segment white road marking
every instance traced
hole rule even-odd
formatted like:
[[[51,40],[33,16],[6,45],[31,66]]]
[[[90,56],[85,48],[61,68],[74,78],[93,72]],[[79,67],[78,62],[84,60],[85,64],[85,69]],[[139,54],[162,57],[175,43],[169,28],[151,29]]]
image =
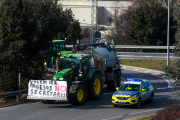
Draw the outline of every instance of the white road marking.
[[[166,82],[168,82],[168,87],[166,88],[173,88],[173,86],[171,86],[171,84],[169,80],[165,79]]]
[[[162,108],[158,108],[160,109],[155,109],[144,111],[134,113],[128,114],[131,115],[137,114],[141,113],[153,111],[158,110],[164,109]]]
[[[123,116],[111,117],[113,118],[102,119],[104,120],[108,120],[118,118],[124,116],[122,115]]]
[[[144,111],[133,113],[127,115],[133,115],[146,112],[155,111],[163,109],[164,108],[158,108],[160,109],[155,109]],[[103,120],[108,120],[122,117],[123,115],[122,116],[118,116],[110,118],[102,119]],[[127,118],[127,120],[128,120],[128,119]]]
[[[157,88],[157,90],[160,89],[166,89],[166,87],[162,87],[164,88]]]

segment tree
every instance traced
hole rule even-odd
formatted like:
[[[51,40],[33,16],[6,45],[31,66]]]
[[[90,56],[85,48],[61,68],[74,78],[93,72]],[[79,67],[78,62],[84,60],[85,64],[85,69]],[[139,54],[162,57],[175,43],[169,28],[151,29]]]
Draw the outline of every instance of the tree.
[[[172,85],[174,90],[179,89],[180,87],[180,60],[178,59],[176,60],[175,60],[174,64],[170,66],[163,66],[161,70],[165,71],[164,72],[164,75],[168,77],[166,79],[175,81],[170,84]],[[180,46],[180,24],[178,21],[177,30],[177,31],[175,35],[176,45],[176,47],[174,51],[175,52],[175,56],[180,57],[180,48],[179,50]],[[180,99],[180,92],[175,92],[177,93],[173,94],[173,97],[178,99],[179,101]],[[180,7],[176,7],[176,13],[179,14],[180,14]]]
[[[130,41],[135,45],[155,45],[160,46],[167,45],[167,9],[162,6],[162,5],[158,3],[152,2],[150,5],[146,4],[144,6],[140,6],[132,17],[132,21],[130,23],[131,26],[127,32],[127,36]],[[170,45],[171,45],[175,43],[174,34],[175,36],[176,28],[172,26],[176,26],[177,22],[172,19],[174,19],[172,15],[170,18],[171,27],[170,25],[170,40],[171,38]]]
[[[124,6],[122,2],[116,1],[115,3],[116,7],[113,7],[112,10],[114,13],[108,20],[113,23],[114,27],[110,29],[110,35],[108,35],[106,36],[110,39],[115,39],[116,43],[117,44],[124,45],[128,45],[132,44],[126,36],[127,36],[126,34],[128,30],[130,27],[130,22],[132,21],[132,17],[135,13],[136,10],[142,5],[146,4],[150,5],[152,1],[154,1],[156,3],[161,3],[167,10],[167,2],[168,0],[132,0],[132,4],[128,7],[126,8],[122,7]],[[171,6],[176,6],[177,2],[177,0],[171,0]],[[179,18],[177,14],[175,12],[174,15],[177,18]],[[172,7],[171,10],[172,11],[173,11]]]
[[[72,27],[77,30],[76,31],[77,36],[72,36],[76,39],[78,39],[80,35],[80,29],[79,24],[75,20],[71,10],[62,11],[64,10],[52,0],[3,0],[2,4],[0,7],[0,74],[0,88],[6,91],[12,88],[10,91],[18,90],[18,74],[20,69],[21,75],[21,81],[25,85],[20,87],[27,87],[27,83],[29,79],[43,79],[45,72],[44,61],[47,56],[48,50],[51,45],[52,40],[55,38],[59,39],[63,39],[67,35],[68,35],[67,31],[68,27],[75,23],[76,27]]]

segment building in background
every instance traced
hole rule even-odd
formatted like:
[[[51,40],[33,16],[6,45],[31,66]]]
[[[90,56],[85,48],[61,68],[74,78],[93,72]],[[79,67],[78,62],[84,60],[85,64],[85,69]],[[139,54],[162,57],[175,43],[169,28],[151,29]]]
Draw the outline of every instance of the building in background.
[[[75,19],[79,21],[82,29],[82,32],[83,38],[80,43],[87,43],[90,41],[91,25],[91,12],[92,0],[59,0],[57,3],[62,5],[63,9],[71,9],[74,15],[75,15]],[[120,13],[122,9],[126,9],[127,7],[131,5],[132,1],[133,0],[114,0],[116,1],[110,0],[98,0],[98,30],[100,31],[104,31],[107,29],[105,28],[113,27],[113,25],[111,19],[110,19],[114,13],[115,8],[119,7],[120,9],[119,8],[120,12],[119,10]],[[107,31],[106,32],[107,34]],[[103,35],[102,36],[103,38]]]

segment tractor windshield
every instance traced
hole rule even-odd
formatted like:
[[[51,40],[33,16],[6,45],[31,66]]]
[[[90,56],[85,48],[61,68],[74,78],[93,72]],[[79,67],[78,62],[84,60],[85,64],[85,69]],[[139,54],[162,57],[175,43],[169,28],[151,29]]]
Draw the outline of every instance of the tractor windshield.
[[[76,76],[77,74],[78,76],[78,72],[80,68],[80,59],[77,59],[77,57],[69,57],[71,58],[68,57],[64,58],[64,59],[61,65],[62,65],[62,69],[73,69]],[[88,69],[88,64],[90,63],[88,63],[86,58],[81,60],[83,61],[83,68],[85,75],[87,73]]]
[[[74,58],[66,58],[63,60],[62,69],[67,69],[73,67],[74,69],[78,69],[80,65],[80,59]]]
[[[54,42],[53,45],[53,50],[56,51],[64,51],[65,49],[65,42],[60,41],[58,42]]]

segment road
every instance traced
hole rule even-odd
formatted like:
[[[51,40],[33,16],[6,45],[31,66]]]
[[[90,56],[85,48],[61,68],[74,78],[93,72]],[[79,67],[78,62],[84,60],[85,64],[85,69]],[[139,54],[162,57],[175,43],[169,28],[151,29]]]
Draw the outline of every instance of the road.
[[[102,95],[101,99],[94,101],[92,101],[86,100],[85,104],[84,104],[80,106],[73,106],[67,101],[57,101],[53,104],[43,104],[40,102],[36,102],[17,105],[6,107],[1,107],[0,110],[0,119],[9,120],[51,120],[105,120],[122,120],[131,118],[144,115],[152,114],[163,108],[163,104],[167,105],[171,102],[176,103],[177,105],[178,101],[177,100],[173,100],[171,95],[176,91],[170,91],[171,89],[171,85],[170,87],[169,81],[164,80],[160,74],[158,72],[154,71],[150,71],[142,69],[129,67],[123,67],[122,74],[122,79],[125,79],[129,77],[142,78],[149,79],[155,89],[155,93],[154,102],[152,103],[144,103],[141,108],[136,108],[129,106],[122,106],[115,108],[112,106],[111,101],[111,97],[114,91],[109,91],[105,90],[103,95]]]
[[[135,59],[162,59],[166,60],[167,58],[167,53],[145,53],[141,52],[143,53],[139,52],[118,52],[117,55],[118,53],[118,57],[122,58]],[[172,53],[170,53],[169,58],[171,60],[175,60],[179,58],[177,57]]]

